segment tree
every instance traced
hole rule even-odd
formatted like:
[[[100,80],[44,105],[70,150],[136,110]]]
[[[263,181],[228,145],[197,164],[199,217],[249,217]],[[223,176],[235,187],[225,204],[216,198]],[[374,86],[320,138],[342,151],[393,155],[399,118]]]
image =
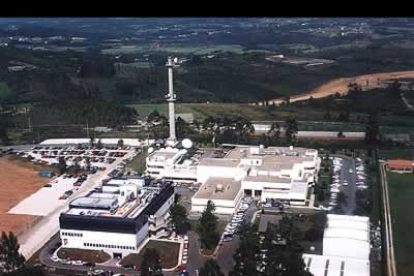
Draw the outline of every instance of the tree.
[[[187,136],[191,131],[191,129],[188,123],[179,116],[176,120],[176,128],[178,136],[178,138],[183,138]]]
[[[58,169],[60,173],[61,174],[65,173],[67,171],[67,167],[66,162],[63,156],[60,156],[59,159],[57,166]]]
[[[103,147],[103,145],[101,140],[100,138],[96,144],[96,148],[98,149],[102,149]]]
[[[180,204],[176,202],[171,206],[170,211],[170,219],[173,226],[174,231],[178,234],[183,234],[187,232],[190,227],[190,224],[187,217],[187,211],[185,207],[184,207]]]
[[[17,237],[10,231],[8,235],[3,231],[0,238],[0,273],[7,273],[18,269],[23,267],[25,260],[24,256],[19,253],[20,246],[18,243]]]
[[[379,144],[380,140],[380,130],[379,125],[378,118],[375,114],[371,114],[368,119],[368,121],[366,125],[365,134],[365,138],[364,142],[369,145],[375,146]]]
[[[8,273],[1,274],[4,276],[46,276],[41,267],[37,267],[25,266],[15,271]]]
[[[95,139],[96,138],[92,137],[90,139],[90,147],[94,147],[95,143]]]
[[[280,237],[279,235],[280,231],[279,227],[268,227],[263,245],[266,252],[266,256],[263,276],[271,276],[275,275],[282,276],[311,276],[312,274],[305,269],[305,264],[302,257],[303,248],[298,244],[297,240],[288,237],[285,243],[279,243]]]
[[[121,139],[119,139],[117,143],[117,147],[119,148],[123,148],[124,146],[124,141]]]
[[[323,116],[324,120],[330,121],[329,120],[331,119],[331,115],[329,109],[327,109],[324,114]]]
[[[225,276],[224,274],[220,269],[220,267],[217,262],[213,259],[208,259],[210,260],[207,260],[201,268],[200,267],[199,274],[201,276]]]
[[[75,162],[73,166],[73,170],[76,175],[80,170],[81,169],[79,164],[77,163],[79,162]]]
[[[240,116],[239,116],[234,119],[232,124],[236,133],[237,137],[237,144],[239,143],[240,139],[253,133],[254,133],[254,128],[252,124],[247,118]]]
[[[387,90],[389,94],[396,98],[399,98],[401,93],[402,93],[401,88],[401,83],[399,83],[396,79],[395,81],[389,84],[386,90]]]
[[[89,171],[91,167],[91,162],[89,157],[87,157],[85,162],[85,166],[86,170],[88,170]]]
[[[219,235],[217,232],[217,222],[218,218],[214,215],[215,207],[213,201],[209,200],[206,207],[201,216],[198,222],[197,230],[200,237],[201,249],[211,249],[216,246],[219,239]]]
[[[286,139],[288,143],[293,144],[296,142],[297,138],[298,128],[298,124],[295,118],[290,118],[286,120],[285,125],[285,133]]]
[[[268,135],[270,135],[274,137],[278,138],[280,137],[281,131],[280,126],[278,122],[273,122],[270,129],[269,128]]]
[[[144,252],[141,264],[141,276],[148,276],[153,275],[157,276],[161,276],[164,274],[162,273],[161,260],[158,251],[154,248],[146,248]]]
[[[257,268],[260,262],[260,243],[259,234],[255,225],[252,226],[246,223],[242,223],[237,232],[240,238],[240,243],[238,248],[233,256],[234,262],[233,270],[230,272],[229,276],[244,276],[257,275],[258,273]]]
[[[318,194],[318,201],[323,202],[325,199],[325,193],[323,189],[319,189],[317,196]]]

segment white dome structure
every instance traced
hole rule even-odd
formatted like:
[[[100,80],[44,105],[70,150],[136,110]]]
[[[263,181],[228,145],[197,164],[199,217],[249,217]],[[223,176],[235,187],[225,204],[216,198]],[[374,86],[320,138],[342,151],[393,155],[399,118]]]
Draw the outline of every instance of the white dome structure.
[[[186,149],[188,149],[192,147],[193,145],[193,143],[190,139],[186,138],[182,140],[182,146]]]

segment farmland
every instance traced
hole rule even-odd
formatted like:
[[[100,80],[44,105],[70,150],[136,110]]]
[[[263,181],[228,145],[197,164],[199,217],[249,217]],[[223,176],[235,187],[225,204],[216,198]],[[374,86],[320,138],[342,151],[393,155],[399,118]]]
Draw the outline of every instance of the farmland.
[[[412,202],[414,195],[414,174],[408,174],[388,173],[388,182],[391,208],[391,212],[393,223],[393,235],[397,265],[398,275],[411,275],[414,268],[414,256],[412,253],[414,250],[414,239],[411,237],[414,230],[414,218],[412,212],[414,206]]]

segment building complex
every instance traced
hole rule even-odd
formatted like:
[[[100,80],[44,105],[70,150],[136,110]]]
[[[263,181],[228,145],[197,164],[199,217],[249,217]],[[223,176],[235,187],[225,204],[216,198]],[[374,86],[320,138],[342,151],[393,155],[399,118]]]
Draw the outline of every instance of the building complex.
[[[209,199],[215,203],[217,213],[232,214],[243,196],[252,196],[264,202],[273,199],[286,201],[293,205],[306,205],[309,199],[308,186],[316,180],[320,165],[320,161],[317,150],[301,148],[285,147],[239,146],[226,152],[214,149],[202,149],[190,155],[187,149],[168,148],[156,150],[147,157],[147,172],[153,177],[163,178],[180,182],[196,182],[202,185],[192,199],[192,211],[201,212],[205,207]]]

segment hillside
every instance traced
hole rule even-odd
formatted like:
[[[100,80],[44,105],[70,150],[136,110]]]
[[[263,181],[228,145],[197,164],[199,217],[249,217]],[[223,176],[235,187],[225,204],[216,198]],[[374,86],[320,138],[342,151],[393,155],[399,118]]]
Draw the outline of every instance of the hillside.
[[[414,79],[414,70],[412,71],[406,71],[392,72],[372,74],[367,74],[359,76],[347,78],[341,78],[335,79],[318,87],[307,93],[296,95],[291,95],[289,101],[292,102],[301,101],[310,99],[311,97],[315,99],[318,98],[323,98],[338,93],[345,96],[348,92],[350,84],[355,83],[361,86],[365,90],[381,87],[381,81],[389,80],[410,79]],[[278,105],[282,103],[285,99],[278,98],[280,99],[275,99],[269,100],[269,104],[274,104]]]

